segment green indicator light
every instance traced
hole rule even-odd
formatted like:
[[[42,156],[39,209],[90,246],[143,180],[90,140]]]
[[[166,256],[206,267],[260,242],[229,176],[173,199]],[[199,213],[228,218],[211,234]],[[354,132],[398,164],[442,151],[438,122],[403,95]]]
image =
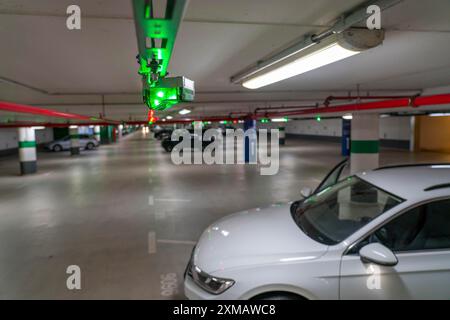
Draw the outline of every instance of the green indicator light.
[[[319,114],[316,118],[316,119],[319,123],[321,120],[321,118]]]
[[[146,19],[150,19],[151,15],[150,16],[151,10],[150,4],[149,6],[148,3],[145,7],[145,17]]]

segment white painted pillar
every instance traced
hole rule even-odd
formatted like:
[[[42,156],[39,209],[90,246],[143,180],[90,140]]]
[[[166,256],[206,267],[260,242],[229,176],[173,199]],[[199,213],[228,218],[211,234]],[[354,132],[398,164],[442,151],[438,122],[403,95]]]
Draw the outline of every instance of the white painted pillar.
[[[358,172],[370,170],[379,167],[379,114],[358,114],[354,113],[351,125],[351,174]]]
[[[123,129],[123,125],[119,125],[118,128],[118,133],[117,140],[118,140],[120,141],[122,137]]]
[[[94,126],[94,136],[96,140],[100,143],[101,141],[100,126],[96,125],[98,126]]]
[[[71,155],[78,155],[80,152],[80,146],[79,135],[78,126],[74,126],[69,128],[70,142],[70,151]]]
[[[19,153],[20,167],[20,171],[22,175],[34,173],[37,171],[36,143],[35,134],[35,130],[32,128],[18,128],[18,139]]]

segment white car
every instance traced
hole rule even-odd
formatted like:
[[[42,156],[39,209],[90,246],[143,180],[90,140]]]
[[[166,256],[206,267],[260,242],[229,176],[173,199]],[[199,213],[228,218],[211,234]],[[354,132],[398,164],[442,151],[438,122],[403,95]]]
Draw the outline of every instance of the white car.
[[[410,165],[386,167],[340,179],[345,163],[341,163],[329,174],[312,195],[291,205],[281,205],[263,209],[255,209],[228,216],[213,224],[204,231],[195,248],[185,273],[185,295],[190,299],[426,299],[450,299],[450,165]]]
[[[59,152],[65,150],[70,150],[71,143],[70,136],[66,136],[66,137],[53,141],[49,143],[44,147],[47,149],[55,152]],[[99,146],[99,141],[95,139],[95,137],[90,135],[84,134],[80,134],[79,136],[79,140],[80,148],[82,149],[93,150],[94,148]]]

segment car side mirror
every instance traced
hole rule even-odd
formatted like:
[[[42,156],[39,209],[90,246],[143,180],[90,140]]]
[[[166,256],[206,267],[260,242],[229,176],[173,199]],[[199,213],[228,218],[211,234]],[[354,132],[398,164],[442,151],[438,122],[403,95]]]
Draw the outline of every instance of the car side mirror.
[[[308,198],[312,193],[312,189],[307,187],[305,187],[301,189],[300,194],[301,194],[303,198]]]
[[[394,266],[398,264],[398,260],[395,254],[389,249],[383,245],[379,243],[372,243],[367,245],[360,249],[359,253],[362,263],[373,263],[378,265],[387,266]]]

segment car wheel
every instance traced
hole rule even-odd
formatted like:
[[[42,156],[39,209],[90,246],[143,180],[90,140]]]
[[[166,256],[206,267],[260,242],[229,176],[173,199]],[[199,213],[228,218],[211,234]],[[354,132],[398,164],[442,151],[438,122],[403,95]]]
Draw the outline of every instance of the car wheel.
[[[59,152],[62,151],[62,146],[57,144],[58,145],[53,146],[52,150],[55,152]]]
[[[89,143],[86,145],[86,149],[89,150],[93,150],[95,146],[93,143]]]
[[[173,146],[171,145],[167,145],[165,149],[167,152],[171,152],[173,150]]]
[[[268,292],[270,293],[265,293],[257,296],[251,299],[252,300],[307,300],[304,298],[296,294],[285,292]]]

